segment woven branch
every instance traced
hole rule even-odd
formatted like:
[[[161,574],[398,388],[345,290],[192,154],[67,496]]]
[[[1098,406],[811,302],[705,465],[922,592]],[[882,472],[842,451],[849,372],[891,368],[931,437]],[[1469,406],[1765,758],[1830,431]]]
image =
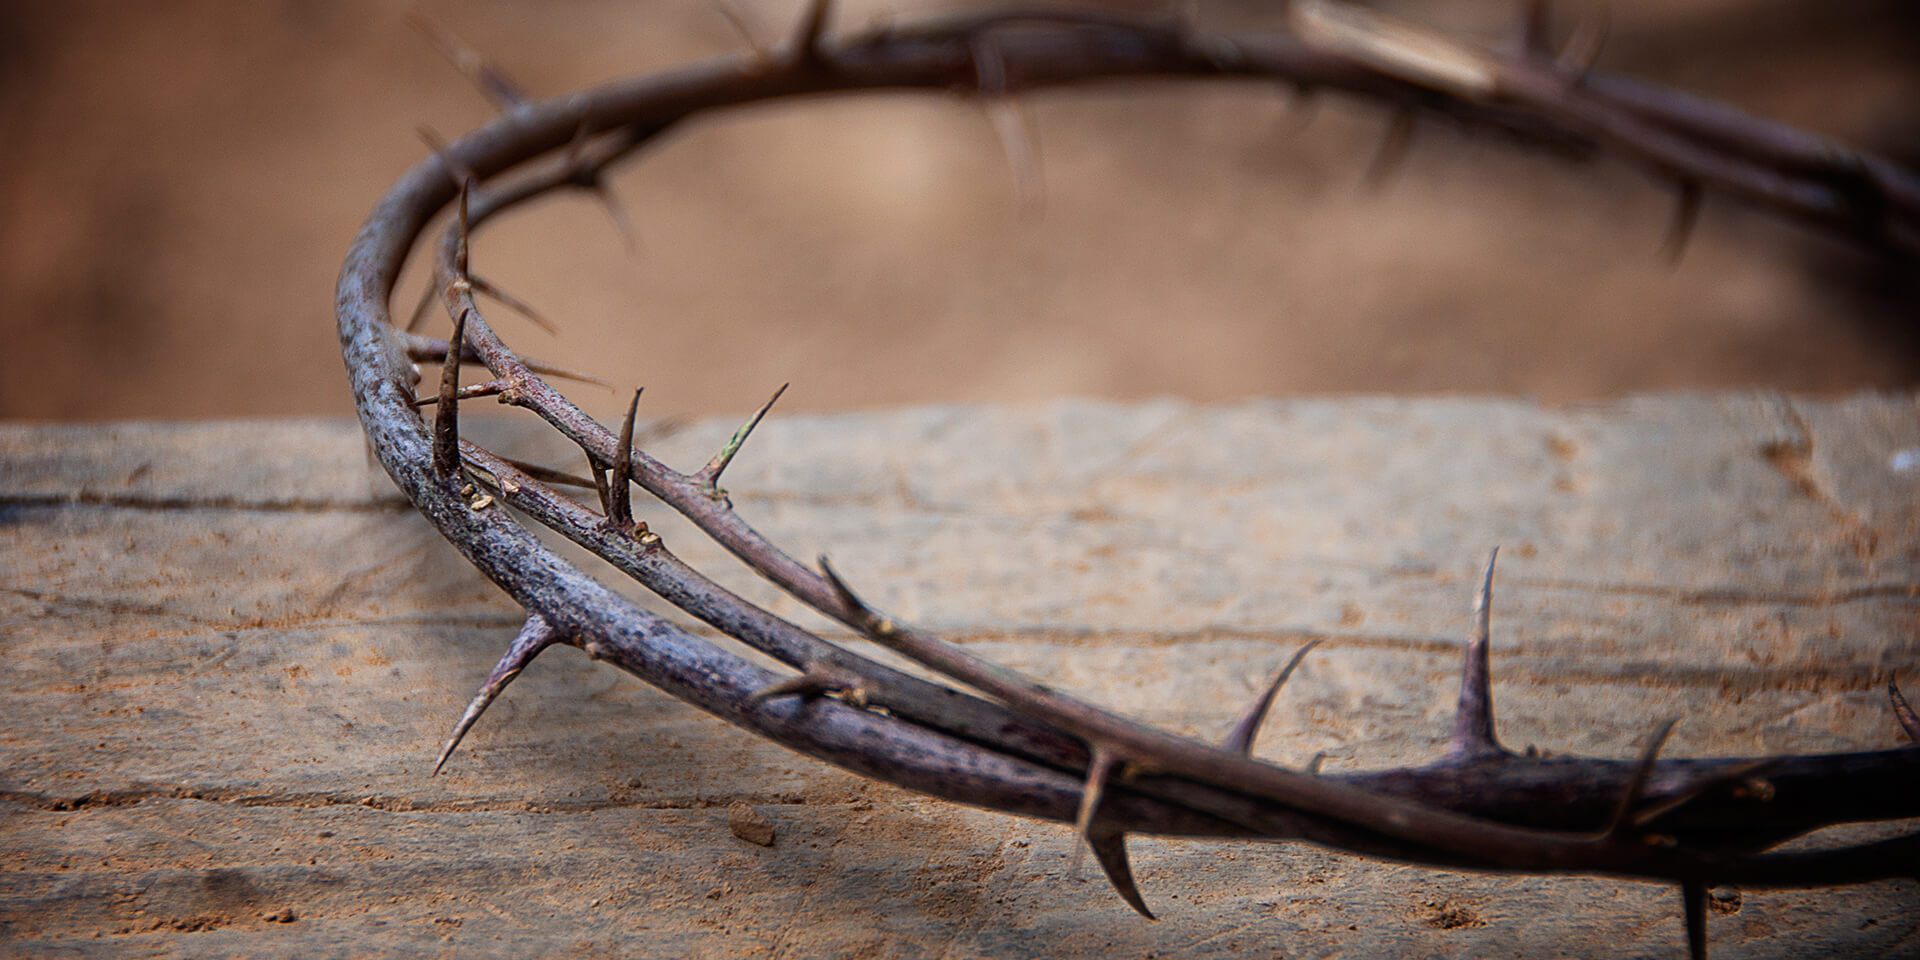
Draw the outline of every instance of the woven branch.
[[[603,172],[692,114],[798,95],[908,88],[970,92],[996,111],[1029,89],[1132,78],[1212,77],[1337,91],[1394,107],[1398,139],[1415,117],[1439,117],[1576,156],[1610,154],[1677,185],[1681,234],[1706,195],[1732,199],[1852,239],[1894,258],[1920,258],[1920,177],[1891,163],[1716,104],[1590,69],[1591,43],[1560,54],[1545,48],[1545,3],[1528,3],[1520,42],[1510,54],[1481,51],[1349,7],[1299,0],[1283,33],[1214,35],[1168,20],[1033,9],[967,16],[831,40],[826,2],[814,2],[787,43],[537,102],[449,36],[427,26],[436,41],[506,112],[409,171],[375,207],[344,265],[337,304],[342,346],[362,422],[383,465],[415,505],[469,560],[528,611],[528,621],[461,718],[435,769],[514,677],[550,644],[572,644],[750,732],[863,775],[953,801],[1072,824],[1123,898],[1150,917],[1125,857],[1129,833],[1310,842],[1353,853],[1448,868],[1607,875],[1680,884],[1691,950],[1705,956],[1704,901],[1709,884],[1808,887],[1920,875],[1920,832],[1846,846],[1778,852],[1779,844],[1830,825],[1920,817],[1920,748],[1793,757],[1658,759],[1670,721],[1651,733],[1638,761],[1517,756],[1500,745],[1493,726],[1488,651],[1493,565],[1477,593],[1451,750],[1427,766],[1335,775],[1281,768],[1249,756],[1261,719],[1304,648],[1259,696],[1222,746],[1181,738],[1109,713],[985,661],[870,608],[824,562],[812,569],[762,537],[734,511],[719,480],[771,400],[704,467],[682,474],[635,448],[632,406],[618,432],[593,421],[542,376],[569,375],[520,358],[491,329],[476,293],[530,314],[531,309],[471,272],[469,232],[513,206],[567,187],[605,193]],[[638,484],[790,596],[973,691],[917,679],[836,645],[739,597],[682,562],[633,515],[629,485]],[[535,412],[587,454],[590,479],[509,459],[459,438],[459,401],[485,395]],[[591,551],[689,615],[795,669],[779,676],[644,610],[556,556],[507,507]],[[399,269],[434,215],[452,204],[458,211],[432,248],[436,294],[454,322],[446,342],[394,328],[390,310]],[[1018,117],[997,124],[1017,171],[1032,168]],[[1894,714],[1909,741],[1920,744],[1920,720],[1890,684]],[[420,395],[416,361],[443,365],[437,394]],[[461,388],[460,367],[475,362],[491,371],[487,382]],[[562,485],[595,489],[599,510],[560,493]]]

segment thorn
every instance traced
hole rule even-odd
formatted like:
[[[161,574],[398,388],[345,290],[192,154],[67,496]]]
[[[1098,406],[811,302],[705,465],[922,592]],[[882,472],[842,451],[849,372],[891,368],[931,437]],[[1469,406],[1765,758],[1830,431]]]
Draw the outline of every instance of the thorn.
[[[454,259],[455,274],[457,278],[471,282],[470,263],[470,228],[469,202],[473,179],[469,177],[461,181],[458,199],[458,228],[457,243]]]
[[[1491,591],[1498,551],[1497,546],[1490,554],[1481,586],[1473,601],[1473,627],[1465,650],[1460,691],[1450,752],[1453,756],[1474,757],[1508,753],[1498,742],[1494,727],[1490,675],[1490,619]]]
[[[1078,877],[1084,846],[1090,843],[1090,828],[1117,760],[1111,750],[1095,744],[1083,788],[1075,824],[1075,839],[1070,872],[1071,876]]]
[[[547,483],[587,489],[593,489],[597,486],[593,480],[528,462],[500,456],[502,461],[537,481]]]
[[[796,29],[789,56],[798,62],[819,64],[824,61],[824,50],[822,44],[827,23],[831,12],[832,0],[808,0],[808,5]]]
[[[1390,119],[1382,140],[1364,175],[1363,184],[1369,190],[1379,190],[1384,182],[1403,162],[1411,143],[1416,117],[1413,110],[1402,108],[1395,111]]]
[[[772,53],[761,39],[765,34],[764,25],[753,11],[730,0],[714,0],[714,5],[720,14],[760,60],[767,61],[772,60]]]
[[[859,676],[835,668],[826,663],[815,661],[806,663],[799,675],[774,682],[749,695],[749,702],[756,704],[772,698],[793,695],[809,698],[832,693],[843,693],[847,702],[864,708],[867,701]]]
[[[717,485],[719,478],[754,430],[790,385],[783,383],[746,423],[739,427],[719,452],[695,474],[694,479],[710,487]]]
[[[504,379],[495,379],[483,383],[459,388],[454,396],[456,401],[496,395],[511,387],[511,381]],[[440,400],[438,396],[417,399],[413,402],[416,408],[437,404]]]
[[[432,451],[433,466],[436,474],[446,479],[454,476],[460,468],[457,415],[459,376],[468,311],[464,311],[456,318],[450,345],[442,362],[442,375],[435,421]]]
[[[1253,701],[1223,741],[1223,748],[1249,757],[1255,739],[1277,693],[1308,653],[1322,642],[1318,638],[1303,645],[1275,675],[1262,694]]]
[[[499,109],[503,111],[517,107],[526,102],[526,98],[517,85],[500,72],[487,64],[484,57],[457,37],[423,15],[415,12],[408,15],[409,22],[424,34],[446,59],[481,90],[482,94]]]
[[[408,332],[417,331],[423,322],[431,307],[440,292],[436,283],[430,280],[423,291],[421,297],[404,328]]]
[[[604,174],[604,168],[600,163],[590,162],[585,151],[592,137],[589,120],[583,118],[567,151],[567,164],[573,168],[569,178],[570,183],[593,194],[607,214],[630,256],[638,250],[637,233],[630,217],[618,201]]]
[[[1707,960],[1706,903],[1708,892],[1706,884],[1698,881],[1683,881],[1681,887],[1690,960]]]
[[[876,613],[861,599],[850,588],[831,566],[825,554],[818,556],[818,564],[824,577],[828,580],[843,608],[841,619],[872,639],[884,639],[888,636],[880,630],[882,623]]]
[[[478,179],[471,168],[456,157],[449,143],[432,128],[425,125],[416,127],[416,132],[447,169],[449,177],[456,184],[474,182]]]
[[[590,470],[601,505],[603,516],[611,517],[612,511],[610,491],[606,469],[590,460]]]
[[[1094,831],[1087,836],[1087,842],[1103,872],[1124,901],[1147,920],[1157,919],[1148,908],[1139,892],[1132,874],[1126,848],[1126,832],[1117,831]]]
[[[1675,208],[1660,249],[1661,254],[1670,267],[1677,267],[1684,255],[1685,249],[1697,222],[1703,198],[1701,186],[1695,181],[1683,179],[1679,182]]]
[[[772,683],[757,690],[748,697],[748,703],[756,705],[770,699],[792,695],[796,695],[808,699],[824,694],[831,688],[824,683],[823,679],[809,669],[807,672]]]
[[[1552,13],[1550,0],[1525,0],[1521,5],[1521,19],[1519,41],[1520,50],[1529,59],[1545,60],[1551,52],[1550,42]]]
[[[1284,106],[1286,120],[1282,124],[1284,133],[1297,134],[1305,130],[1317,115],[1321,101],[1318,88],[1309,83],[1297,82],[1292,86],[1292,92]]]
[[[1888,690],[1893,709],[1897,719],[1911,740],[1916,744],[1920,744],[1920,718],[1898,688],[1896,681],[1889,679]]]
[[[530,662],[549,646],[563,638],[556,628],[538,614],[531,614],[518,634],[467,707],[440,753],[429,776],[437,774],[466,734],[491,704]]]
[[[524,316],[550,334],[558,335],[558,327],[530,304],[492,283],[477,276],[470,276],[469,281],[473,290],[490,297]]]
[[[1582,16],[1555,62],[1556,69],[1574,83],[1581,81],[1597,62],[1610,31],[1611,23],[1611,9],[1606,0],[1593,0],[1588,6],[1586,14]]]
[[[1044,204],[1044,181],[1038,152],[1034,147],[1029,123],[1018,103],[1010,95],[1006,80],[1004,60],[997,46],[981,35],[971,43],[971,54],[975,67],[977,88],[983,99],[983,107],[994,129],[1013,178],[1016,207],[1024,215],[1037,216]]]
[[[1310,759],[1305,768],[1307,773],[1311,775],[1319,775],[1322,765],[1327,755],[1323,750],[1315,753]]]
[[[619,437],[619,447],[609,483],[607,519],[614,525],[624,529],[634,527],[630,502],[630,482],[632,474],[632,447],[634,424],[638,404],[643,388],[637,388],[624,418]]]
[[[531,372],[545,376],[557,377],[577,382],[590,384],[611,390],[613,386],[608,381],[576,371],[544,363],[538,360],[522,358],[522,364]]]
[[[1630,823],[1629,816],[1635,804],[1640,800],[1660,749],[1678,721],[1678,717],[1667,719],[1658,725],[1650,738],[1622,796],[1605,830],[1605,835],[1611,837],[1621,833]]]

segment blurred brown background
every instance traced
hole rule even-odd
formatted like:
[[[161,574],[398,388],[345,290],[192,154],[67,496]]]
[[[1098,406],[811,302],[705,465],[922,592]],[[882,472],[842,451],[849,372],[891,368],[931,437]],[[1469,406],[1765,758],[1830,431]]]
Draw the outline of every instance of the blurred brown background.
[[[1385,120],[1379,107],[1330,98],[1303,108],[1265,86],[1163,85],[1047,93],[1027,98],[1046,173],[1044,211],[1023,216],[988,122],[963,100],[915,95],[784,104],[712,117],[683,129],[622,171],[616,184],[639,232],[630,255],[603,211],[578,200],[554,202],[491,228],[476,245],[476,267],[563,323],[558,340],[495,310],[499,326],[524,352],[626,384],[645,383],[654,414],[748,409],[786,379],[793,408],[1171,394],[1206,400],[1325,391],[1496,391],[1563,401],[1648,389],[1759,386],[1818,392],[1913,385],[1918,378],[1916,272],[1711,199],[1686,260],[1670,270],[1656,253],[1669,211],[1668,191],[1613,163],[1575,166],[1423,123],[1404,168],[1377,191],[1361,184]],[[416,8],[461,35],[539,96],[735,49],[741,42],[709,0],[180,0],[164,3],[13,1],[0,6],[0,322],[0,415],[15,418],[177,418],[349,412],[331,316],[333,275],[358,222],[384,187],[424,154],[418,124],[452,135],[488,119],[489,108],[404,20]],[[1674,84],[1913,160],[1920,150],[1920,12],[1902,0],[1617,0],[1603,66]],[[1379,4],[1458,36],[1497,40],[1514,19],[1511,1]],[[1276,25],[1271,5],[1202,0],[1197,13],[1211,27]],[[906,9],[899,2],[842,4],[842,29]],[[753,0],[758,19],[783,32],[798,3]],[[582,397],[599,413],[616,408],[611,395]]]

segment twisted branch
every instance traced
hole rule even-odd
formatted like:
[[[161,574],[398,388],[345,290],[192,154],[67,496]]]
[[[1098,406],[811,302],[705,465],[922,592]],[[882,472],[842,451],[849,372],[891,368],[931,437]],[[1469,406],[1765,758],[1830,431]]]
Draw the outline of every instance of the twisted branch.
[[[1477,595],[1451,750],[1429,766],[1335,775],[1290,770],[1250,758],[1257,727],[1302,649],[1219,746],[1174,736],[1101,710],[974,656],[870,608],[824,563],[812,570],[767,540],[739,517],[718,481],[778,393],[702,468],[681,474],[634,445],[637,393],[617,434],[591,419],[544,378],[565,373],[520,359],[489,326],[475,294],[539,315],[471,272],[469,233],[511,207],[567,187],[604,194],[604,171],[694,113],[804,94],[907,88],[972,92],[992,108],[1026,198],[1038,179],[1011,97],[1038,88],[1133,78],[1216,77],[1338,91],[1389,105],[1396,115],[1386,154],[1403,147],[1416,116],[1435,116],[1579,155],[1611,154],[1676,184],[1683,227],[1707,195],[1740,201],[1899,257],[1920,257],[1920,179],[1893,164],[1702,100],[1591,71],[1591,41],[1559,54],[1545,48],[1545,4],[1532,3],[1514,53],[1481,51],[1344,6],[1297,0],[1288,32],[1252,35],[1205,34],[1176,22],[1039,9],[969,15],[833,41],[827,4],[816,0],[788,42],[538,103],[441,30],[427,32],[507,112],[410,170],[375,207],[346,260],[336,300],[342,344],[362,423],[390,476],[451,542],[530,614],[526,625],[462,716],[435,770],[511,680],[552,643],[569,643],[751,732],[857,773],[954,801],[1071,824],[1128,904],[1150,917],[1124,852],[1128,833],[1312,842],[1360,854],[1451,868],[1610,875],[1680,884],[1691,946],[1705,953],[1703,891],[1716,882],[1781,887],[1851,883],[1920,873],[1920,834],[1820,850],[1773,851],[1782,842],[1833,824],[1920,816],[1920,749],[1777,758],[1658,759],[1670,723],[1655,731],[1638,761],[1516,757],[1494,734],[1488,662],[1492,563]],[[631,484],[669,505],[765,579],[821,613],[973,690],[975,694],[912,677],[841,647],[746,601],[682,562],[632,513]],[[484,395],[534,411],[587,454],[592,480],[505,458],[459,437],[459,402]],[[561,559],[509,514],[508,507],[584,547],[688,614],[796,670],[779,677],[636,606]],[[436,293],[454,324],[447,342],[394,328],[389,310],[399,269],[434,214],[456,200],[458,211],[433,247]],[[442,362],[438,395],[420,397],[413,362]],[[1894,715],[1917,742],[1920,723],[1893,686]],[[596,488],[599,513],[557,491],[557,484]],[[491,379],[461,388],[461,364],[483,363]]]

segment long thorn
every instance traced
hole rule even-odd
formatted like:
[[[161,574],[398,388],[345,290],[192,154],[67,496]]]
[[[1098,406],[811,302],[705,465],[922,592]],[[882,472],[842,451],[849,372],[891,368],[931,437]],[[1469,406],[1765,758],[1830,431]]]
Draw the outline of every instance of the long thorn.
[[[503,111],[523,104],[527,100],[517,85],[499,71],[487,64],[483,56],[451,33],[419,13],[415,12],[408,15],[409,22],[422,32],[444,57],[481,90],[482,94],[499,109]]]
[[[1308,653],[1321,643],[1321,639],[1314,639],[1300,647],[1271,680],[1261,695],[1252,702],[1222,743],[1223,749],[1250,756],[1255,739],[1277,693]]]
[[[1460,690],[1450,753],[1462,757],[1475,757],[1506,753],[1495,733],[1491,695],[1490,664],[1490,614],[1492,585],[1498,551],[1496,547],[1490,554],[1483,579],[1473,603],[1473,627],[1465,650]]]
[[[629,528],[633,526],[630,502],[630,481],[632,474],[632,440],[637,407],[643,388],[636,389],[624,418],[619,438],[620,447],[612,469],[612,475],[609,481],[608,520],[618,527]]]
[[[612,517],[612,510],[610,489],[606,469],[597,463],[590,462],[590,470],[599,499],[604,516]]]
[[[788,388],[790,384],[783,383],[771,396],[732,436],[719,452],[693,476],[696,481],[711,486],[717,484],[721,475],[744,444],[766,415]]]
[[[1017,209],[1024,215],[1037,215],[1044,205],[1044,179],[1041,171],[1038,151],[1034,147],[1028,122],[1008,90],[1004,60],[997,46],[983,34],[971,43],[971,53],[975,68],[977,88],[984,101],[984,108],[993,127],[1012,175]]]
[[[504,457],[499,459],[525,474],[530,478],[544,483],[588,489],[596,489],[594,480],[525,461]]]
[[[1576,25],[1573,32],[1556,60],[1556,68],[1572,82],[1578,83],[1595,65],[1605,44],[1611,25],[1610,5],[1604,0],[1594,0]]]
[[[1670,266],[1677,266],[1683,257],[1688,243],[1695,228],[1703,201],[1703,190],[1697,181],[1684,179],[1679,182],[1674,210],[1660,248],[1661,255]]]
[[[522,315],[550,334],[557,335],[559,331],[556,325],[529,303],[515,296],[494,284],[476,275],[469,278],[474,291],[490,297]]]
[[[1390,119],[1380,144],[1364,175],[1363,184],[1370,190],[1379,189],[1388,177],[1399,168],[1409,150],[1415,125],[1416,117],[1412,109],[1397,109]]]
[[[479,691],[469,704],[440,753],[429,775],[436,775],[466,734],[496,698],[529,663],[549,646],[563,638],[550,623],[537,614],[532,614],[500,660],[496,664]]]
[[[496,395],[503,392],[511,386],[511,381],[504,379],[495,379],[482,383],[459,388],[455,395],[455,400],[464,400]],[[419,407],[438,404],[439,400],[437,396],[415,400],[414,406]]]
[[[1090,828],[1116,764],[1116,758],[1112,751],[1095,744],[1082,791],[1082,795],[1076,816],[1074,848],[1069,876],[1078,876],[1083,849],[1090,841]]]
[[[421,297],[409,318],[403,330],[410,332],[416,331],[424,321],[432,305],[440,292],[437,283],[430,281],[423,290]]]
[[[1679,718],[1669,718],[1661,723],[1654,731],[1646,746],[1606,828],[1606,836],[1617,836],[1631,823],[1630,817],[1633,807],[1640,801],[1658,754]]]
[[[825,29],[831,13],[832,0],[809,0],[807,8],[797,26],[789,55],[798,61],[818,63],[822,61],[824,52],[823,43]]]
[[[1911,741],[1920,746],[1920,718],[1900,691],[1895,681],[1890,680],[1888,686],[1889,695],[1895,715]]]
[[[1552,13],[1550,0],[1523,0],[1521,7],[1521,18],[1518,49],[1529,59],[1544,60],[1551,53],[1550,42]]]
[[[443,166],[447,168],[449,178],[456,184],[478,181],[471,168],[455,156],[449,142],[430,126],[422,125],[416,128],[416,132],[429,148],[441,161]]]
[[[1087,842],[1103,872],[1124,901],[1146,919],[1152,920],[1157,919],[1146,905],[1136,885],[1129,862],[1126,847],[1126,834],[1122,831],[1108,831],[1096,830],[1088,834]]]
[[[467,311],[462,311],[456,319],[450,345],[442,362],[442,375],[435,420],[432,451],[432,460],[435,473],[442,478],[451,478],[459,469],[457,409],[461,360],[467,316]]]
[[[1706,905],[1708,889],[1705,883],[1698,881],[1682,881],[1681,891],[1690,960],[1707,960],[1708,954],[1706,923]]]
[[[754,54],[763,61],[771,59],[771,52],[761,38],[765,35],[764,26],[753,11],[731,0],[713,0],[716,9]]]
[[[471,231],[470,210],[470,194],[474,181],[470,176],[461,180],[458,198],[458,225],[457,244],[454,257],[455,274],[458,279],[470,281],[470,239]]]

